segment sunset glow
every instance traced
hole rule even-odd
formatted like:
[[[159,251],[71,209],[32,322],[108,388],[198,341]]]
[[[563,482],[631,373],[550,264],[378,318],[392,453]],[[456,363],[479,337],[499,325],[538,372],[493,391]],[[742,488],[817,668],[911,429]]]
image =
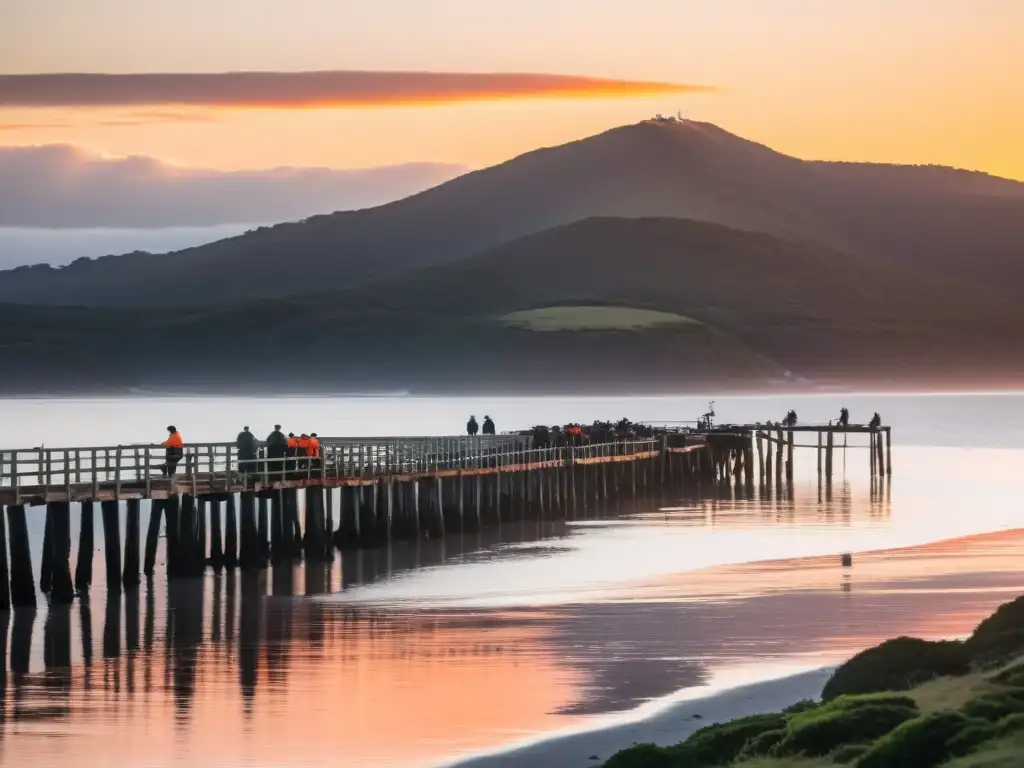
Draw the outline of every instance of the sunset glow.
[[[226,1],[214,15],[200,2],[126,7],[111,0],[92,3],[88,15],[68,0],[45,4],[18,3],[4,11],[0,69],[0,132],[3,144],[78,143],[116,154],[144,154],[196,167],[251,169],[283,165],[354,167],[417,160],[486,166],[540,146],[550,146],[661,113],[683,112],[800,158],[946,164],[1024,180],[1024,90],[1012,73],[1017,65],[1024,6],[1012,0],[994,0],[981,6],[959,0],[879,2],[842,6],[797,0],[776,3],[642,0],[632,4],[530,0],[514,10],[450,0],[428,7],[392,0],[353,13],[327,0],[310,0],[283,13],[280,3]],[[117,97],[94,76],[62,73],[108,73],[133,84],[131,98]],[[330,88],[266,87],[268,78],[291,84],[310,76],[335,78]],[[217,88],[216,82],[243,71],[264,89]],[[200,93],[167,93],[168,77],[204,84]],[[13,75],[23,76],[20,98],[11,98]],[[65,83],[61,98],[42,83]],[[74,77],[87,77],[88,87],[70,87]]]

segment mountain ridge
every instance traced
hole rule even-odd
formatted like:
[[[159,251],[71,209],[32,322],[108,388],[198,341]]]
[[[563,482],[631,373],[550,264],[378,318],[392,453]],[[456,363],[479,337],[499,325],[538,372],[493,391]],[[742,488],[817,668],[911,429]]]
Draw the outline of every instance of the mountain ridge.
[[[0,302],[144,306],[166,299],[167,286],[174,286],[177,303],[190,306],[301,294],[322,288],[344,289],[416,268],[455,261],[529,234],[593,216],[689,218],[818,244],[884,262],[897,260],[923,272],[941,268],[973,283],[1007,283],[1021,277],[1011,259],[1024,242],[1024,184],[974,172],[916,167],[799,160],[705,123],[643,121],[558,146],[538,149],[383,206],[311,217],[171,254],[119,256],[77,262],[62,269],[35,266],[0,273]],[[963,243],[971,245],[971,262],[965,263]]]
[[[22,393],[73,385],[83,392],[123,387],[291,393],[353,389],[424,392],[680,392],[703,388],[752,390],[783,381],[841,384],[1024,381],[1024,365],[1018,353],[1024,322],[1023,306],[995,288],[970,286],[943,275],[922,276],[911,270],[775,236],[682,219],[594,217],[530,235],[454,263],[421,268],[350,289],[174,311],[0,304],[0,349],[10,365],[0,391]],[[599,330],[548,329],[542,332],[507,322],[509,314],[555,307],[593,316],[605,307],[671,313],[688,322],[641,328],[606,326]]]

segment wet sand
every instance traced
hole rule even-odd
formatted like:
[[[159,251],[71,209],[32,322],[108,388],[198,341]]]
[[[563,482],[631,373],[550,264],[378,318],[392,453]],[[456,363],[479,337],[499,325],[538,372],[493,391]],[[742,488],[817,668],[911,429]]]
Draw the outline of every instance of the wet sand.
[[[776,711],[802,700],[818,698],[833,668],[829,667],[801,674],[726,690],[706,697],[679,702],[647,718],[634,722],[558,737],[508,751],[442,765],[460,768],[569,768],[601,765],[616,752],[635,743],[653,743],[664,746],[678,743],[698,729],[710,724],[750,715]]]

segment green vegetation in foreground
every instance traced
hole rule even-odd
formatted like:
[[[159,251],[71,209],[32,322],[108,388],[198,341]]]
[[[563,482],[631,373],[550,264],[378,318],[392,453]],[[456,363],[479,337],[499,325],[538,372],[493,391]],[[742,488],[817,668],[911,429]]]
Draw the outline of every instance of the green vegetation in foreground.
[[[565,331],[615,330],[635,331],[659,327],[672,327],[701,324],[697,321],[674,313],[620,306],[582,306],[552,306],[514,312],[503,316],[501,320],[505,325],[540,332]]]
[[[1024,596],[1004,605],[981,623],[966,641],[931,642],[902,636],[862,652],[838,668],[823,690],[822,702],[802,702],[782,712],[750,716],[701,728],[684,741],[666,748],[644,743],[618,752],[605,764],[607,768],[812,768],[841,765],[864,768],[1006,768],[1024,765]]]

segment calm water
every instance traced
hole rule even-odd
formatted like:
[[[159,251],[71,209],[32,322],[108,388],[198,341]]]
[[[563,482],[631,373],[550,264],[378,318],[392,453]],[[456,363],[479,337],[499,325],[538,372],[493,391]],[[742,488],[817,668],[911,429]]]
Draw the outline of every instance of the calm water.
[[[724,489],[700,498],[680,492],[581,510],[572,519],[505,525],[474,535],[340,556],[329,566],[279,568],[258,574],[230,574],[168,585],[160,576],[137,592],[107,601],[99,543],[91,601],[0,619],[6,664],[0,725],[0,765],[41,766],[63,761],[122,766],[429,766],[551,734],[639,716],[674,699],[832,663],[873,642],[903,632],[936,638],[963,634],[1000,602],[1024,593],[1024,524],[1017,479],[1024,462],[1024,396],[743,398],[717,401],[720,421],[775,420],[794,406],[804,421],[825,421],[846,404],[856,422],[878,410],[893,427],[893,479],[871,484],[866,450],[853,445],[838,460],[832,493],[817,488],[814,451],[798,451],[795,486],[771,492]],[[501,429],[574,419],[691,420],[704,411],[706,399],[499,399],[488,401],[338,398],[327,400],[186,400],[0,401],[0,433],[5,447],[156,441],[173,421],[189,441],[229,439],[245,424],[262,433],[279,421],[289,430],[338,435],[455,433],[470,413],[493,416]],[[837,552],[858,551],[853,569],[839,568]],[[42,510],[32,510],[38,547]]]

